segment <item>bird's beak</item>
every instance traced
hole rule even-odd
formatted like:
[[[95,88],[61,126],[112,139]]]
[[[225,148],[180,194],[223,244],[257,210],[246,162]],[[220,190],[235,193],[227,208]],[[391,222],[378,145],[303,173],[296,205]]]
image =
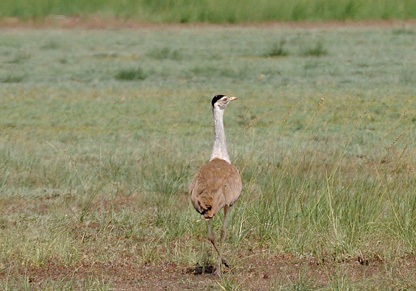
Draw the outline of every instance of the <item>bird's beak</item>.
[[[234,96],[235,97],[230,97],[230,101],[232,101],[238,99],[238,98]]]

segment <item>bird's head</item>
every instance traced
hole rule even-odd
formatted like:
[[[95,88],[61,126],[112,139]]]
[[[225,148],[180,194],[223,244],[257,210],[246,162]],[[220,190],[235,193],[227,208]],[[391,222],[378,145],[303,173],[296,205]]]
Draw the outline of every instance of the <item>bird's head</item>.
[[[214,96],[211,102],[212,106],[213,109],[218,108],[222,110],[224,110],[230,102],[237,99],[237,97],[229,97],[225,95],[220,94]]]

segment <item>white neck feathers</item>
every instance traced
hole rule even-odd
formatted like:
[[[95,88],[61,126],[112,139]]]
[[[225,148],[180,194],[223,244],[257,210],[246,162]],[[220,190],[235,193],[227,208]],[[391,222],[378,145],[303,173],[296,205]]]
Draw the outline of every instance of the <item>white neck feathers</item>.
[[[222,110],[216,107],[213,108],[214,126],[214,141],[213,150],[211,156],[210,161],[216,158],[224,160],[230,163],[230,159],[227,151],[225,131],[224,128],[223,120],[224,110]]]

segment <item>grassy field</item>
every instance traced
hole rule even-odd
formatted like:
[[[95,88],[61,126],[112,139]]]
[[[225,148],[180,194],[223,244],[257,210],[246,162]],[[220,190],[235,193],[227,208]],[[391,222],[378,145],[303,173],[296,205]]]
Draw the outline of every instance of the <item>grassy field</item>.
[[[103,30],[15,29],[0,30],[0,289],[5,290],[287,290],[416,289],[416,202],[415,189],[416,61],[414,53],[416,26],[404,25],[392,27],[285,28],[277,26],[247,27],[198,27]],[[190,205],[187,188],[195,170],[209,158],[213,136],[210,98],[218,92],[240,97],[226,110],[225,123],[231,158],[242,174],[244,187],[242,196],[232,213],[225,252],[233,268],[221,278],[202,272],[203,267],[209,267],[215,259],[206,236],[206,226]]]
[[[375,20],[398,19],[404,20],[416,18],[416,3],[412,0],[398,0],[394,1],[382,0],[317,0],[313,1],[297,0],[272,1],[264,0],[246,0],[242,1],[234,0],[229,1],[209,0],[192,1],[188,0],[130,0],[118,1],[102,0],[98,1],[74,0],[70,1],[62,0],[36,0],[32,1],[18,0],[1,0],[0,5],[0,18],[9,17],[16,17],[27,20],[33,19],[42,20],[49,16],[58,15],[88,17],[92,15],[110,18],[131,19],[142,22],[161,23],[171,22],[178,23],[200,22],[221,23],[235,23],[248,22],[318,20]]]

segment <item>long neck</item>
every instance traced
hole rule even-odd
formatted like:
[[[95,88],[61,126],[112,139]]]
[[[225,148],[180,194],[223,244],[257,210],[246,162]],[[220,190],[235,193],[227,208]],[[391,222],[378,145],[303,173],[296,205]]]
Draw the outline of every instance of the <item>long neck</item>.
[[[214,126],[214,142],[213,149],[210,160],[212,160],[216,158],[222,159],[230,163],[230,159],[227,151],[225,131],[224,129],[223,118],[224,110],[221,110],[217,108],[213,108]]]

